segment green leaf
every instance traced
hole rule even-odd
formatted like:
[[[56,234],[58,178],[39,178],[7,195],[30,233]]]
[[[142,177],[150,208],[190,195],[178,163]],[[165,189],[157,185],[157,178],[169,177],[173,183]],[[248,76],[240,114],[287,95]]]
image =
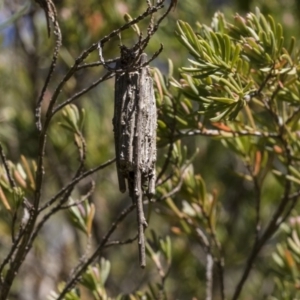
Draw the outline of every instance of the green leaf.
[[[300,249],[299,245],[298,245],[294,242],[292,238],[288,237],[287,239],[287,243],[290,249],[295,253],[300,256]]]
[[[227,104],[231,104],[236,102],[237,101],[231,98],[223,97],[216,97],[210,96],[208,97],[207,98],[207,99],[223,103]]]
[[[110,272],[111,266],[110,262],[109,261],[104,259],[105,258],[101,258],[100,265],[100,276],[103,287],[107,279]]]
[[[213,122],[217,122],[224,118],[226,117],[224,116],[227,116],[231,110],[231,108],[229,108],[225,109],[222,113],[221,111],[217,116],[210,118],[210,121]]]
[[[225,62],[228,63],[230,62],[231,52],[231,42],[229,36],[225,34],[225,35],[222,36],[223,40],[224,38],[225,46]]]
[[[272,256],[272,257],[275,262],[280,268],[284,268],[285,266],[285,264],[283,260],[277,253],[273,253]]]

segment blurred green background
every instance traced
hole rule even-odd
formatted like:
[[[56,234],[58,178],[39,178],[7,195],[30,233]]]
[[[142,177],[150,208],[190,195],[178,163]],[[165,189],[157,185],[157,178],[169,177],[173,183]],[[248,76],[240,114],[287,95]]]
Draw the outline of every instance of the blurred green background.
[[[37,149],[37,133],[34,120],[34,107],[51,62],[54,43],[52,34],[48,39],[45,15],[39,6],[30,1],[2,0],[0,7],[0,92],[0,139],[4,146],[9,160],[19,163],[21,153],[28,159],[36,159]],[[227,292],[233,291],[253,238],[248,227],[253,217],[249,208],[252,200],[251,187],[233,173],[241,167],[237,158],[231,155],[216,141],[199,137],[183,139],[191,155],[197,147],[201,150],[194,163],[195,173],[201,174],[210,190],[216,189],[226,210],[222,218],[224,225],[220,230],[225,251],[226,263],[225,283]],[[215,0],[208,1],[178,0],[177,7],[162,23],[146,51],[149,56],[158,49],[161,42],[164,46],[164,52],[150,64],[160,69],[163,74],[167,74],[168,58],[174,63],[174,76],[178,78],[178,67],[188,65],[188,53],[180,44],[174,33],[178,19],[189,22],[192,26],[198,22],[209,24],[215,12],[220,11],[230,17],[237,12],[242,15],[258,6],[263,14],[271,14],[276,21],[282,23],[286,37],[300,37],[300,0],[237,1]],[[84,1],[60,0],[54,2],[57,8],[59,22],[62,30],[63,44],[54,76],[45,96],[47,103],[56,85],[80,53],[93,43],[124,23],[123,15],[128,12],[134,18],[146,9],[146,1],[136,0],[88,0]],[[62,280],[66,279],[79,254],[83,252],[86,245],[86,239],[71,226],[65,213],[60,213],[46,225],[25,262],[14,285],[12,299],[46,299],[46,295]],[[162,236],[172,235],[174,260],[167,283],[168,299],[204,299],[205,284],[204,254],[197,243],[172,234],[171,227],[179,225],[158,206],[157,211],[153,211],[148,232],[152,229]],[[113,79],[100,85],[76,101],[76,105],[85,109],[87,115],[84,131],[88,147],[87,167],[92,167],[114,157],[112,122],[114,83]],[[112,270],[106,287],[112,297],[144,288],[149,280],[156,281],[157,274],[151,263],[143,272],[139,269],[136,243],[108,249],[105,254],[112,264]],[[69,134],[53,121],[49,135],[49,142],[47,146],[46,181],[44,188],[45,201],[70,179],[78,163],[76,149]],[[130,202],[129,196],[119,194],[115,166],[113,165],[91,177],[96,181],[96,189],[91,199],[96,205],[93,246],[97,244],[119,211]],[[262,281],[269,263],[268,248],[265,248],[256,270],[251,277],[243,299],[260,299],[272,290],[272,281]],[[63,90],[59,101],[63,101],[104,74],[103,68],[95,67],[77,72]],[[0,261],[7,252],[10,244],[7,212],[1,206],[0,213]],[[119,229],[114,238],[127,238],[133,235],[136,227],[133,213]],[[105,45],[103,52],[106,59],[118,56],[120,40],[116,38]],[[121,42],[129,47],[137,40],[135,32],[130,29],[121,36]],[[276,196],[276,189],[271,182],[264,192]],[[269,216],[273,204],[267,202],[262,215]],[[78,194],[86,191],[87,181],[78,186]],[[256,298],[247,297],[247,291],[262,297]],[[98,57],[95,52],[88,61],[97,61]],[[144,30],[147,23],[143,21],[139,26]],[[20,12],[14,20],[9,21],[16,12]]]

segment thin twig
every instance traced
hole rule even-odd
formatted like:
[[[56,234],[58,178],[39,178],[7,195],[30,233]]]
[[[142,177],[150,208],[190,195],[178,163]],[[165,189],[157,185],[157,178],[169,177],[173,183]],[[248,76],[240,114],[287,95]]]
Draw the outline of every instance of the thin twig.
[[[272,74],[274,69],[274,66],[273,66],[266,77],[265,78],[259,88],[254,94],[254,96],[262,95],[261,94],[262,92],[265,87],[269,81],[269,80],[275,76]]]
[[[45,12],[47,20],[47,25],[49,21],[49,18],[52,22],[54,27],[54,36],[56,37],[54,50],[51,64],[43,87],[41,93],[37,102],[35,115],[37,128],[41,131],[42,127],[41,120],[41,107],[47,87],[49,86],[50,81],[55,69],[59,53],[59,50],[61,46],[62,42],[62,37],[60,28],[59,24],[57,20],[57,14],[55,6],[52,1],[53,0],[37,0],[37,2],[39,2],[43,8]],[[48,26],[48,30],[51,30],[50,29],[49,25]]]
[[[11,188],[15,188],[16,186],[16,184],[13,177],[12,176],[8,165],[8,161],[7,161],[1,142],[0,144],[0,153],[1,159],[5,169],[6,175],[8,179],[9,183],[11,187]]]
[[[71,277],[66,284],[64,288],[61,292],[57,300],[62,300],[66,294],[70,291],[79,278],[87,268],[90,265],[96,260],[96,258],[100,256],[102,251],[103,250],[111,235],[113,234],[117,227],[125,218],[130,212],[134,210],[136,204],[132,204],[122,211],[111,226],[99,245],[92,255],[83,263],[77,268],[77,270]]]
[[[115,75],[111,72],[107,72],[106,74],[97,80],[95,81],[89,86],[76,93],[71,97],[62,103],[58,105],[53,109],[52,116],[53,116],[64,107],[69,104],[71,103],[95,87],[102,82],[111,78]]]
[[[110,165],[116,161],[115,157],[114,159],[111,159],[104,163],[98,166],[83,173],[76,178],[75,178],[64,187],[54,196],[39,209],[39,213],[40,212],[51,206],[52,204],[64,194],[65,194],[70,187],[74,186],[83,179],[102,169],[103,169]]]
[[[77,66],[77,70],[81,70],[82,69],[96,67],[101,66],[104,64],[101,61],[99,62],[88,63],[84,63],[82,64]],[[105,63],[108,64],[112,63],[116,63],[116,61],[120,58],[116,58],[112,59],[107,59]]]
[[[162,201],[166,199],[171,197],[180,191],[183,183],[183,178],[180,178],[180,180],[176,187],[166,194],[162,196],[162,197],[157,200],[158,201]],[[154,202],[156,202],[155,199]]]
[[[179,134],[175,135],[176,140],[185,136],[205,136],[214,137],[227,138],[245,136],[267,137],[279,138],[280,135],[277,133],[268,132],[256,131],[249,131],[245,130],[235,131],[229,131],[210,129],[204,129],[206,128],[199,130],[190,130],[185,132],[181,131],[180,130]]]
[[[138,239],[138,233],[135,237],[131,238],[128,239],[123,241],[119,240],[112,241],[108,241],[104,247],[105,248],[107,248],[113,246],[120,245],[129,244],[133,242]]]
[[[61,210],[68,209],[72,207],[77,206],[81,204],[87,200],[93,193],[95,188],[95,182],[93,181],[91,182],[91,186],[90,188],[86,194],[80,197],[80,200],[75,201],[69,204],[61,206]]]

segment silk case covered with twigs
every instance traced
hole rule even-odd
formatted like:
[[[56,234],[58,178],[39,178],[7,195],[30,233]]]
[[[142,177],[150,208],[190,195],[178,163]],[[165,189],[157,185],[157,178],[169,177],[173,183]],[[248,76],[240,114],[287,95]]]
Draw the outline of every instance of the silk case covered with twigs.
[[[149,73],[149,68],[146,66],[134,72],[127,72],[116,75],[115,90],[115,109],[113,122],[115,139],[115,147],[116,151],[119,186],[121,192],[126,192],[126,178],[130,196],[133,192],[134,175],[136,176],[136,170],[140,171],[141,179],[141,185],[145,190],[147,194],[153,195],[155,188],[155,172],[156,150],[156,106],[153,88],[153,83]],[[146,62],[147,57],[145,53],[141,55],[141,63]]]

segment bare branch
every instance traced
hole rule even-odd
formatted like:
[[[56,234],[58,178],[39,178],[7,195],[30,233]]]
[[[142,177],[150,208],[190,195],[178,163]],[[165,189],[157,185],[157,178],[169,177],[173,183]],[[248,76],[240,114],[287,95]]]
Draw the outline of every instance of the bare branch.
[[[77,206],[81,204],[87,200],[93,193],[95,188],[95,183],[93,180],[91,183],[91,186],[88,192],[84,195],[80,197],[80,200],[75,201],[69,204],[63,206],[62,205],[60,209],[62,210],[64,209],[68,209],[72,207]]]
[[[39,209],[39,213],[40,212],[49,207],[58,199],[65,194],[68,190],[70,188],[74,186],[83,179],[91,175],[96,172],[105,168],[110,165],[116,161],[115,157],[114,159],[109,160],[106,162],[98,166],[83,173],[77,177],[75,178],[64,187],[54,196],[44,205]]]
[[[86,69],[84,68],[96,67],[101,66],[104,64],[101,61],[100,62],[86,63],[84,63],[78,66],[77,69],[77,70]],[[108,64],[112,63],[116,63],[116,61],[120,58],[113,58],[115,59],[110,59],[106,60],[106,62],[104,63]]]
[[[56,106],[53,110],[51,118],[53,116],[64,107],[69,104],[71,103],[95,87],[102,82],[109,79],[110,78],[114,77],[114,73],[110,72],[107,72],[106,74],[94,82],[89,86],[88,87],[83,89],[75,94],[71,97],[62,103]]]
[[[278,138],[279,138],[279,134],[270,132],[254,131],[240,130],[242,131],[227,131],[211,129],[206,129],[204,128],[200,130],[189,130],[185,132],[181,131],[180,130],[179,134],[175,135],[175,138],[178,139],[185,136],[205,136],[214,137],[227,138],[245,136],[269,137]]]
[[[1,159],[5,169],[6,175],[8,179],[9,183],[11,187],[11,188],[15,188],[16,186],[16,184],[13,177],[12,176],[8,165],[8,161],[7,161],[1,142],[0,144],[0,153]]]
[[[44,10],[46,15],[48,27],[48,33],[50,36],[49,18],[52,22],[54,27],[54,34],[56,39],[55,42],[55,46],[51,63],[48,74],[43,87],[41,93],[37,102],[35,115],[36,119],[36,126],[40,132],[42,128],[41,119],[41,107],[47,87],[49,86],[50,81],[55,69],[58,57],[59,52],[62,42],[62,37],[60,28],[57,19],[57,15],[56,8],[52,1],[53,0],[35,0],[40,4]]]
[[[119,224],[123,221],[130,212],[134,210],[136,204],[132,204],[122,211],[111,226],[107,233],[106,234],[102,239],[99,245],[92,255],[83,263],[77,268],[76,267],[76,272],[72,275],[61,292],[57,300],[62,300],[66,294],[70,291],[79,278],[85,271],[88,267],[90,265],[100,256],[102,251],[106,245],[110,237],[114,232]]]
[[[107,248],[113,246],[120,245],[129,244],[137,240],[138,238],[138,233],[135,237],[131,238],[128,239],[123,241],[119,240],[113,241],[108,241],[104,247],[105,248]]]

